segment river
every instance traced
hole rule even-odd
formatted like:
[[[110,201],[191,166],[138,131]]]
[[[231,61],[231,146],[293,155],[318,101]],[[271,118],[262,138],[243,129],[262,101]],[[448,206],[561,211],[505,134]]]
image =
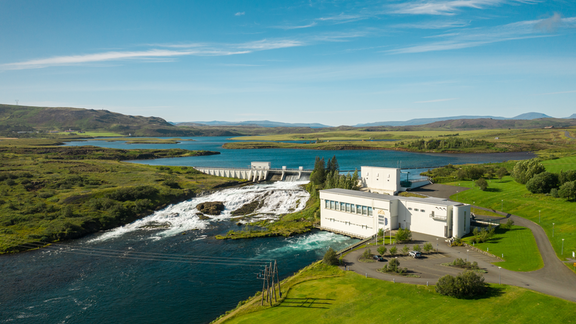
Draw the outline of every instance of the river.
[[[301,182],[278,182],[223,190],[208,196],[199,197],[170,206],[147,217],[125,226],[31,252],[0,256],[0,323],[207,323],[261,289],[262,282],[256,277],[264,260],[273,259],[278,261],[281,279],[286,277],[321,257],[328,248],[341,249],[357,240],[328,232],[316,231],[288,238],[281,237],[241,240],[215,240],[214,236],[239,227],[229,212],[254,199],[266,201],[258,211],[259,218],[275,218],[280,214],[303,208],[308,194],[300,188]],[[515,155],[491,154],[439,155],[386,151],[325,151],[270,149],[260,150],[225,150],[220,147],[226,141],[226,137],[212,137],[172,145],[150,144],[129,145],[122,142],[91,141],[70,143],[66,145],[93,145],[121,148],[172,148],[199,149],[221,151],[221,155],[154,160],[137,163],[167,165],[245,167],[252,161],[271,161],[274,167],[284,166],[312,168],[315,156],[330,157],[336,154],[342,170],[353,170],[363,165],[396,167],[402,160],[402,168],[425,168],[448,164],[491,162],[532,157],[528,154]],[[196,215],[196,204],[205,201],[224,201],[226,208],[222,215],[201,221]]]

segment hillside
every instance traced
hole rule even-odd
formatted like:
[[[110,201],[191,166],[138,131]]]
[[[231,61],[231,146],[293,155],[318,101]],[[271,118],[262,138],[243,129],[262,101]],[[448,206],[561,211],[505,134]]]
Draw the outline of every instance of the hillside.
[[[137,136],[224,136],[243,135],[239,133],[226,130],[214,129],[179,128],[158,117],[131,116],[104,110],[73,108],[56,108],[10,105],[0,104],[0,134],[7,136],[13,136],[19,132],[34,132],[47,133],[51,131],[63,131],[68,130],[83,131],[111,132],[126,135],[131,134]]]

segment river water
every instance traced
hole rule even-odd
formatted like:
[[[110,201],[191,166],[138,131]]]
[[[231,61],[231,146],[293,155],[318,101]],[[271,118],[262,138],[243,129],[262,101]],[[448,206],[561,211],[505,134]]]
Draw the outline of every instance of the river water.
[[[170,206],[147,217],[122,227],[27,253],[0,256],[0,323],[207,323],[261,289],[262,282],[257,277],[263,261],[277,259],[281,279],[286,277],[314,261],[320,259],[328,248],[340,249],[357,241],[347,237],[327,232],[317,231],[288,238],[279,237],[243,240],[217,240],[213,237],[239,227],[230,212],[255,198],[265,202],[258,212],[259,218],[275,218],[281,214],[302,209],[309,195],[299,187],[304,182],[278,182],[224,190]],[[74,142],[66,145],[93,145],[121,148],[166,148],[171,147],[222,151],[221,155],[144,161],[149,164],[197,166],[246,167],[253,161],[271,161],[274,167],[286,166],[312,168],[315,156],[330,157],[336,154],[342,170],[352,170],[363,165],[396,167],[402,160],[402,168],[425,168],[448,164],[492,162],[532,157],[526,154],[431,155],[389,151],[324,151],[275,149],[265,150],[222,150],[225,137],[213,137],[172,145],[129,145],[122,142],[106,142],[100,141]],[[222,215],[201,221],[196,215],[196,205],[206,201],[223,201],[226,208]]]

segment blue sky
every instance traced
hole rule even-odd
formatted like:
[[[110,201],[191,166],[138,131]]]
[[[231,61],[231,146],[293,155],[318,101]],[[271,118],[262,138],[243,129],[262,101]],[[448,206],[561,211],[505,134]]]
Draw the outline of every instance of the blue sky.
[[[103,109],[134,115],[157,116],[175,122],[221,120],[270,120],[288,122],[316,122],[334,126],[391,120],[462,115],[489,115],[510,117],[526,112],[537,111],[556,117],[566,117],[576,112],[576,3],[571,1],[503,0],[405,1],[129,1],[0,0],[0,102],[10,104],[71,107]]]

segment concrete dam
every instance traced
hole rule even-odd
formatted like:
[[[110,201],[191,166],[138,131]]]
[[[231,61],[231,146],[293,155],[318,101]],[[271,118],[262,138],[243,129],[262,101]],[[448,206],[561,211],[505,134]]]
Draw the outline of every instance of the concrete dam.
[[[288,169],[284,166],[280,169],[271,169],[271,162],[251,162],[251,168],[230,168],[208,167],[195,167],[195,169],[203,173],[216,176],[240,179],[250,180],[254,182],[267,181],[291,181],[308,180],[312,171],[313,170],[304,170],[302,166],[297,169]]]

